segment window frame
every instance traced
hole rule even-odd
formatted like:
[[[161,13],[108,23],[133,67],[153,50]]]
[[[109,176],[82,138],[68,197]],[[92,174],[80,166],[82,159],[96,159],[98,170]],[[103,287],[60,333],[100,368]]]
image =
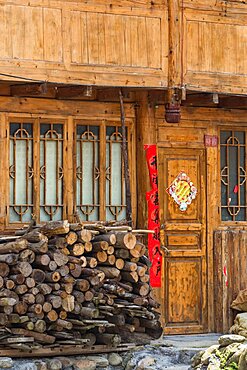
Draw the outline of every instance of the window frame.
[[[228,131],[234,132],[239,131],[243,131],[245,134],[245,162],[246,174],[247,172],[247,128],[244,126],[234,126],[229,124],[229,125],[222,126],[222,125],[218,127],[218,175],[219,173],[218,179],[219,191],[218,195],[219,205],[218,209],[219,211],[219,219],[220,225],[225,226],[245,226],[246,228],[247,223],[247,219],[246,217],[246,221],[240,220],[242,221],[230,220],[222,220],[222,213],[221,194],[222,196],[221,186],[222,182],[221,181],[221,132]],[[247,206],[247,179],[246,181],[246,208]],[[247,209],[246,212],[247,214]]]
[[[0,166],[1,173],[4,173],[3,195],[4,201],[4,217],[0,217],[0,224],[6,229],[15,229],[29,223],[14,222],[10,222],[9,217],[10,194],[9,183],[9,161],[10,139],[10,132],[9,128],[11,122],[25,121],[33,124],[33,165],[35,174],[33,185],[33,211],[38,217],[37,221],[39,224],[40,189],[39,178],[40,178],[39,157],[40,134],[39,133],[40,123],[56,123],[63,124],[64,130],[63,134],[64,142],[63,148],[64,172],[63,200],[64,204],[63,211],[63,219],[67,219],[73,223],[76,209],[76,185],[74,181],[76,174],[75,168],[76,152],[76,128],[78,124],[98,125],[102,132],[102,124],[106,126],[118,125],[121,127],[120,117],[101,118],[97,119],[94,117],[66,116],[60,115],[45,115],[17,113],[4,114],[4,134],[5,139],[3,144],[6,155],[5,159]],[[136,157],[135,153],[136,149],[135,140],[135,119],[129,118],[125,120],[128,128],[128,139],[129,143],[128,148],[129,159],[131,178],[132,206],[133,217],[134,225],[136,220],[136,173],[135,169]],[[105,189],[105,183],[100,188],[101,199],[104,199],[100,206],[99,221],[105,220],[104,216],[105,208],[105,200],[103,196]],[[102,150],[102,140],[100,140],[100,150]],[[91,223],[95,221],[88,221]]]

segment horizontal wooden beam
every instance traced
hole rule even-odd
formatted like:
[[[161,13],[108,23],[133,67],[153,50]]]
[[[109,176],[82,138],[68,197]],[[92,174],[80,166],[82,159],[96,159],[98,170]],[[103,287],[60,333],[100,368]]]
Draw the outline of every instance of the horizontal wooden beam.
[[[217,104],[214,103],[214,94],[210,93],[187,93],[186,98],[186,100],[182,101],[182,105],[185,106],[206,107],[217,107]]]
[[[96,90],[94,87],[90,86],[81,86],[77,85],[75,86],[67,86],[57,87],[57,89],[56,98],[60,99],[79,98],[79,97],[84,99],[82,100],[95,100],[96,98]]]
[[[47,97],[52,98],[56,97],[56,86],[54,85],[49,85],[45,83],[38,84],[36,83],[31,83],[29,84],[22,84],[12,85],[10,89],[10,93],[12,96],[27,97],[33,97],[31,96],[40,97]]]
[[[219,102],[219,107],[228,108],[247,109],[247,96],[244,97],[240,96],[223,96],[225,97],[220,97]]]

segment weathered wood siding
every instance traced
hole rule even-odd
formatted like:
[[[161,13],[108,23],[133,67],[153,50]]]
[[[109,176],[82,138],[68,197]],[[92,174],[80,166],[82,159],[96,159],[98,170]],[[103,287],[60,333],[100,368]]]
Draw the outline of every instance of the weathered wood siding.
[[[184,5],[183,26],[183,82],[189,88],[210,91],[245,93],[247,85],[247,7],[239,1],[212,1],[210,0],[202,2],[198,0],[191,5],[187,0]]]
[[[56,0],[52,1],[40,0],[27,1],[23,0],[5,1],[0,0],[0,31],[2,36],[0,42],[0,64],[1,72],[37,79],[61,82],[107,85],[116,85],[167,86],[167,66],[168,44],[167,12],[164,0],[160,0],[152,2],[147,0],[133,1],[113,1],[109,4],[105,1],[83,1],[77,2]]]
[[[247,277],[246,273],[247,267],[246,245],[247,241],[247,229],[234,228],[225,230],[217,230],[214,234],[214,269],[215,291],[214,298],[215,296],[215,327],[218,332],[227,332],[233,323],[234,313],[230,306],[232,302],[236,297],[239,291],[246,288],[247,284]]]

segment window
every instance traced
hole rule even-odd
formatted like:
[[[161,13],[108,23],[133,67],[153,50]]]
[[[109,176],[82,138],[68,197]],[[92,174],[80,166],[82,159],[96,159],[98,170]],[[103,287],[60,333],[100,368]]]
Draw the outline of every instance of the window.
[[[28,223],[34,214],[38,222],[42,222],[71,217],[77,210],[82,220],[91,222],[99,220],[123,220],[126,216],[125,189],[123,165],[121,150],[122,134],[120,123],[104,121],[95,122],[83,120],[76,120],[69,126],[67,120],[43,120],[38,118],[31,120],[16,119],[9,121],[9,190],[8,223]],[[127,129],[130,159],[132,155],[132,142],[131,138],[133,126],[129,121]]]
[[[247,186],[246,179],[246,168],[247,164],[246,161],[246,131],[221,131],[220,140],[221,173],[221,217],[222,221],[247,221],[247,202],[246,195],[247,197],[246,186]]]

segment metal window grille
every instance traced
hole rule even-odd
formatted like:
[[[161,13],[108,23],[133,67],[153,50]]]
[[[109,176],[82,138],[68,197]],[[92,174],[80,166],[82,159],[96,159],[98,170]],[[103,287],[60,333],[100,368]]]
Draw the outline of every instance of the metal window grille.
[[[246,176],[246,135],[245,131],[221,131],[220,142],[220,151],[221,173],[221,217],[222,221],[247,221]]]

